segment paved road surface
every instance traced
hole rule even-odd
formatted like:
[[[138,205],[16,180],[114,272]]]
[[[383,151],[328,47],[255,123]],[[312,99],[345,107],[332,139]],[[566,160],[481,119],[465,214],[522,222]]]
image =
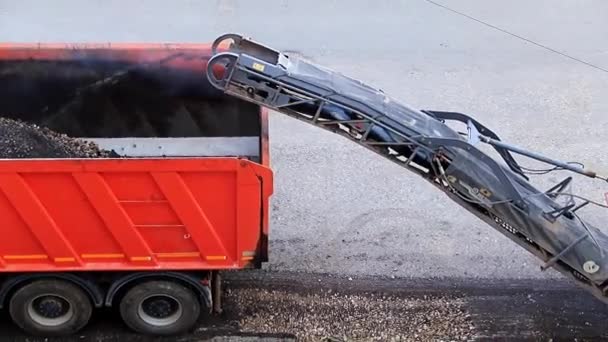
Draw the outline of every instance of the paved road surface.
[[[387,92],[419,108],[460,111],[474,115],[509,141],[567,160],[578,160],[608,169],[608,156],[604,151],[608,127],[608,74],[549,52],[459,16],[421,0],[383,2],[373,1],[248,1],[222,0],[205,2],[177,1],[81,1],[58,0],[48,5],[26,0],[20,2],[1,0],[0,5],[0,41],[210,41],[224,32],[240,32],[281,49],[296,50],[312,59],[383,88]],[[458,207],[421,180],[344,139],[276,114],[271,121],[272,156],[276,177],[272,231],[272,268],[279,270],[301,270],[340,273],[507,278],[525,278],[555,275],[538,273],[538,263],[507,240]],[[454,8],[608,69],[608,3],[602,0],[579,2],[563,0],[493,2],[470,0],[448,2]],[[599,200],[608,187],[581,179],[576,189]],[[589,218],[598,225],[607,215],[591,210]]]
[[[206,42],[225,32],[240,32],[281,49],[295,50],[319,62],[371,83],[410,104],[423,109],[452,110],[469,113],[499,133],[505,139],[565,160],[579,160],[608,174],[608,156],[605,151],[608,128],[608,74],[547,51],[442,9],[424,0],[394,1],[251,1],[221,0],[204,2],[186,1],[54,1],[52,5],[30,0],[14,1],[0,0],[0,41],[159,41]],[[539,273],[539,263],[499,234],[459,208],[415,176],[341,138],[275,114],[271,120],[272,158],[277,181],[273,204],[271,269],[281,271],[311,271],[343,275],[377,275],[407,277],[441,277],[501,279],[559,278],[554,272]],[[608,2],[601,0],[574,1],[551,0],[491,2],[480,0],[439,1],[453,8],[608,69]],[[575,190],[599,200],[608,186],[578,178]],[[585,216],[598,226],[607,219],[605,211],[589,210]],[[559,174],[538,182],[542,187],[561,178]]]
[[[228,341],[217,336],[233,336],[234,341],[245,342],[244,336],[250,339],[258,338],[290,340],[291,334],[254,334],[250,331],[239,331],[239,316],[266,318],[268,322],[298,321],[304,313],[321,321],[327,321],[324,317],[329,316],[338,321],[352,323],[351,312],[339,307],[311,307],[308,299],[326,295],[330,290],[341,297],[353,295],[370,298],[379,295],[406,300],[422,300],[419,307],[412,310],[432,311],[433,299],[436,295],[454,299],[445,303],[461,307],[473,327],[471,334],[476,341],[512,340],[523,341],[548,341],[552,338],[557,341],[605,341],[608,337],[606,326],[608,315],[604,305],[576,287],[551,280],[481,280],[474,282],[461,279],[448,278],[440,280],[359,278],[350,280],[330,275],[314,274],[303,277],[301,273],[247,272],[227,274],[227,287],[235,293],[244,293],[251,288],[255,291],[273,291],[280,294],[281,300],[274,301],[272,310],[265,309],[264,305],[254,305],[250,307],[234,307],[229,300],[226,305],[224,317],[201,322],[200,327],[193,333],[178,337],[176,341],[189,342],[200,342],[215,338],[220,342]],[[0,341],[23,342],[143,342],[149,339],[129,332],[110,310],[95,315],[90,325],[78,335],[68,339],[48,339],[27,337],[0,318]],[[364,304],[358,308],[360,318],[356,321],[362,325],[368,320],[376,320],[386,326],[385,321],[395,321],[402,326],[410,321],[414,331],[419,323],[413,318],[420,315],[417,311],[391,313],[393,318],[364,314],[368,308]],[[428,317],[425,324],[431,327],[441,326],[448,317],[438,318]],[[461,334],[441,336],[444,340],[456,340]],[[174,342],[177,338],[160,339],[156,342]],[[283,317],[279,312],[289,312],[291,317]],[[332,336],[331,328],[326,335]],[[416,340],[412,335],[409,340]]]

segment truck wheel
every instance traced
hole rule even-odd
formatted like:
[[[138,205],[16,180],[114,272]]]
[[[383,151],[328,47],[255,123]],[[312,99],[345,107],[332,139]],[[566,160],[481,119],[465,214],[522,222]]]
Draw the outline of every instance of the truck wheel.
[[[67,281],[49,279],[35,281],[24,286],[17,290],[12,297],[9,304],[10,315],[14,323],[22,329],[31,334],[49,336],[63,336],[75,333],[84,327],[88,322],[92,313],[92,306],[89,297],[81,288]]]
[[[200,303],[194,291],[178,283],[170,281],[148,281],[131,288],[120,301],[120,311],[123,321],[133,330],[142,334],[159,335],[169,335],[180,334],[188,331],[194,327],[200,315]]]

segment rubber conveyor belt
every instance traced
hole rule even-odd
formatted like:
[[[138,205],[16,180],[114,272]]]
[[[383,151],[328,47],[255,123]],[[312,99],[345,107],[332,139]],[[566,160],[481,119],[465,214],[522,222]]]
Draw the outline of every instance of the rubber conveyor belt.
[[[543,269],[553,267],[608,304],[608,235],[579,218],[579,210],[590,202],[575,203],[572,197],[567,205],[558,200],[573,178],[568,178],[547,191],[539,191],[529,183],[525,174],[512,156],[509,150],[544,161],[553,162],[547,158],[515,148],[500,141],[496,134],[469,116],[460,113],[416,110],[395,100],[380,90],[308,61],[292,57],[253,41],[234,34],[220,36],[213,44],[214,56],[209,60],[207,76],[212,85],[229,95],[263,106],[344,136],[420,175],[440,189],[460,205],[544,261]],[[476,147],[481,143],[488,143],[494,147],[505,163],[500,163]],[[555,162],[561,167],[595,178],[595,173],[568,164]],[[467,125],[468,134],[464,135],[447,125],[447,121],[459,121]]]

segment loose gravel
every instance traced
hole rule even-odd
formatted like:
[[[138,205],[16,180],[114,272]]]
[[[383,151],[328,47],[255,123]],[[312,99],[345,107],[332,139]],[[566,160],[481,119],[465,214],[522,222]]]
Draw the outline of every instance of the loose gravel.
[[[474,327],[471,322],[470,318],[464,310],[462,301],[457,298],[422,296],[418,298],[408,298],[377,294],[343,294],[329,290],[319,293],[296,293],[283,290],[272,290],[248,288],[227,289],[224,306],[236,311],[238,330],[245,332],[295,334],[300,341],[460,341],[471,340]]]
[[[100,149],[96,144],[55,132],[50,129],[21,121],[0,117],[0,158],[99,158],[111,156],[111,152]]]

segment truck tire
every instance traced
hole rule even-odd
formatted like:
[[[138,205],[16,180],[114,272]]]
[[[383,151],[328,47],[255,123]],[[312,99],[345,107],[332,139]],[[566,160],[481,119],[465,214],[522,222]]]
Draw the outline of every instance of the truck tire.
[[[150,335],[173,335],[187,332],[192,329],[199,319],[201,309],[201,305],[195,292],[177,282],[169,281],[158,281],[154,280],[138,284],[129,290],[122,298],[120,304],[120,311],[122,319],[128,327],[137,332]]]
[[[10,299],[9,310],[13,322],[23,330],[33,335],[52,336],[65,336],[78,332],[88,323],[92,313],[92,306],[90,298],[80,287],[67,281],[51,279],[33,281],[18,289]]]

